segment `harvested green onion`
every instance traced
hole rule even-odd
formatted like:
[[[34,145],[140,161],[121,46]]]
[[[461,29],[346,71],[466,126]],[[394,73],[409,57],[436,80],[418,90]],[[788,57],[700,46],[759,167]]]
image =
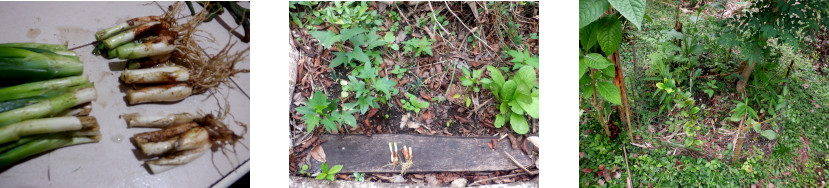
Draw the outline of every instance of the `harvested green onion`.
[[[5,126],[0,128],[0,144],[18,140],[20,137],[41,134],[63,132],[67,131],[88,130],[98,130],[98,125],[96,119],[93,117],[80,117],[71,116],[67,117],[61,117],[37,119],[23,121]]]
[[[72,132],[52,133],[54,134],[32,136],[21,139],[17,142],[8,144],[4,146],[0,147],[0,169],[4,169],[21,160],[34,155],[62,147],[87,143],[98,142],[101,136],[99,131],[70,131]]]
[[[39,53],[28,49],[9,47],[0,47],[0,81],[6,83],[17,84],[21,83],[45,80],[54,78],[81,75],[83,71],[83,63],[75,56],[64,56],[49,52]]]
[[[31,105],[0,113],[0,127],[26,120],[44,117],[57,114],[75,106],[90,102],[97,97],[96,91],[94,87],[85,87],[87,88],[82,88],[75,91],[41,101]]]

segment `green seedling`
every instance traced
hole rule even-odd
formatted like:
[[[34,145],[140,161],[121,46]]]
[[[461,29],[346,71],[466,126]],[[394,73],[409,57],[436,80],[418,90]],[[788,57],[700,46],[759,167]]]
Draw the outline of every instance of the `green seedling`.
[[[496,68],[492,66],[487,66],[487,69],[490,73],[491,77],[482,79],[481,83],[493,93],[500,103],[498,106],[501,114],[496,115],[494,126],[498,128],[509,122],[514,132],[521,134],[525,134],[529,132],[529,125],[524,117],[525,113],[536,119],[539,117],[538,105],[539,97],[539,92],[536,86],[537,78],[535,70],[530,66],[525,66],[518,70],[510,80],[506,80],[500,71]]]
[[[325,180],[334,181],[336,173],[337,173],[341,170],[343,166],[341,165],[336,165],[332,167],[329,169],[328,165],[325,163],[324,162],[321,166],[322,172],[317,175],[316,178],[316,179],[321,180]]]
[[[409,98],[408,100],[402,99],[400,99],[401,104],[402,104],[404,109],[408,111],[413,111],[417,113],[419,113],[420,112],[422,108],[426,108],[430,106],[429,102],[424,101],[420,101],[417,97],[411,94],[407,93],[406,94]]]
[[[333,101],[328,99],[322,91],[316,91],[314,95],[305,106],[297,107],[296,110],[298,113],[303,114],[303,120],[307,126],[308,133],[311,133],[315,127],[322,123],[328,132],[333,132],[338,130],[338,126],[334,123],[347,124],[356,128],[356,120],[353,115],[356,111],[353,105],[346,104],[343,110],[337,110],[337,105]]]
[[[421,54],[421,51],[430,56],[434,56],[431,50],[431,46],[433,42],[433,40],[425,38],[425,36],[420,39],[414,38],[413,38],[403,42],[404,46],[404,53],[408,53],[414,51],[414,56],[418,58]]]

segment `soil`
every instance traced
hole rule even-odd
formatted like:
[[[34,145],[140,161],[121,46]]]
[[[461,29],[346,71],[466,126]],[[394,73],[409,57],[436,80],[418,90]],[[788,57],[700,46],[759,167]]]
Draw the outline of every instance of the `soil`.
[[[357,127],[341,125],[338,133],[328,133],[321,129],[315,129],[311,135],[307,136],[301,116],[293,110],[300,99],[293,98],[290,112],[292,120],[291,128],[293,145],[289,164],[292,175],[298,172],[297,162],[309,159],[309,151],[323,141],[313,139],[321,134],[414,134],[456,136],[490,136],[497,133],[510,134],[522,141],[526,136],[515,134],[508,125],[496,129],[493,125],[495,115],[499,113],[496,107],[497,102],[489,91],[481,87],[480,92],[473,92],[472,88],[460,87],[460,79],[463,75],[460,67],[479,69],[489,65],[499,67],[512,65],[510,56],[501,57],[505,49],[529,50],[535,57],[538,52],[538,39],[528,39],[531,33],[538,33],[538,11],[537,4],[530,3],[520,6],[503,3],[489,3],[488,10],[474,13],[470,4],[474,3],[481,9],[486,2],[456,2],[452,3],[432,2],[434,11],[424,2],[399,3],[390,5],[385,3],[369,2],[369,11],[376,10],[384,21],[381,27],[388,28],[396,21],[400,30],[394,32],[396,37],[408,26],[412,26],[402,39],[397,41],[401,49],[397,51],[382,50],[379,77],[387,77],[398,83],[395,87],[400,92],[384,103],[379,101],[379,108],[370,108],[366,114],[356,113]],[[341,87],[339,80],[346,79],[353,68],[348,65],[339,66],[332,69],[327,66],[334,55],[330,52],[341,51],[334,45],[327,49],[321,47],[305,26],[299,27],[292,20],[291,25],[292,37],[301,54],[299,62],[295,93],[301,93],[305,101],[315,90],[323,90],[340,105],[357,100],[351,96],[340,98]],[[408,183],[446,185],[456,178],[465,177],[472,182],[493,177],[524,172],[515,171],[436,173],[408,174],[404,176]],[[433,40],[432,49],[433,54],[414,57],[413,53],[404,53],[402,41],[422,37]],[[407,111],[401,107],[400,99],[408,99],[404,93],[410,93],[431,104],[418,113]],[[449,23],[443,27],[452,35],[442,34],[443,28],[432,29],[433,21],[418,24],[418,20],[430,18],[432,11]],[[483,184],[527,181],[538,175],[519,175],[481,183]],[[366,181],[390,182],[393,174],[366,174]],[[315,27],[319,30],[326,29],[338,32],[340,25],[326,23]],[[417,128],[401,127],[402,118],[407,116],[409,121],[419,124]],[[472,36],[468,28],[473,28],[483,40],[467,41],[467,36]],[[395,65],[408,69],[401,77],[391,73]],[[531,134],[538,134],[538,120],[530,118]],[[401,20],[391,21],[384,11],[398,12]],[[506,31],[509,21],[523,26]],[[336,179],[351,180],[353,175],[339,174]],[[467,107],[463,102],[467,96],[474,102]],[[344,50],[349,51],[355,46],[347,41]],[[495,9],[509,7],[509,15]],[[291,11],[313,11],[304,6]],[[381,30],[376,33],[384,37],[386,31]],[[527,38],[515,41],[517,35]],[[451,8],[458,18],[446,9]],[[452,98],[456,93],[463,97]],[[532,171],[538,168],[528,167]],[[490,77],[485,72],[483,77]]]

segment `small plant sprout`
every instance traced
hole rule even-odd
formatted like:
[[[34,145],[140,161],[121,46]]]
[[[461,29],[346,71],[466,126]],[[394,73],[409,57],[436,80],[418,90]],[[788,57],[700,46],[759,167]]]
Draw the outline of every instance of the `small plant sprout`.
[[[332,167],[329,170],[329,166],[325,163],[322,163],[321,168],[322,172],[317,175],[316,178],[316,179],[321,180],[325,180],[334,181],[336,173],[337,173],[341,170],[343,166],[341,165],[336,165]]]
[[[391,32],[386,32],[386,34],[383,39],[386,44],[386,47],[388,47],[396,51],[400,50],[399,49],[399,46],[395,41],[394,33],[390,31]]]
[[[399,65],[395,65],[395,67],[393,71],[392,69],[392,73],[396,75],[398,79],[402,77],[402,75],[409,69],[404,68],[400,68]]]
[[[433,41],[430,39],[425,38],[425,36],[420,39],[414,38],[403,42],[404,46],[404,53],[408,53],[414,51],[414,56],[418,58],[421,54],[421,51],[430,56],[434,56],[431,50],[431,46]]]
[[[519,51],[514,50],[510,50],[506,53],[513,57],[514,58],[510,61],[516,64],[513,66],[513,70],[516,70],[520,68],[525,65],[530,65],[537,69],[538,67],[539,69],[539,57],[537,56],[533,56],[531,55],[529,50],[521,52]]]
[[[405,94],[410,98],[408,100],[402,99],[400,99],[401,104],[403,105],[402,107],[408,111],[413,111],[417,113],[419,113],[420,112],[422,108],[427,108],[430,106],[428,102],[424,101],[420,101],[417,97],[409,93]]]
[[[303,114],[302,118],[306,124],[308,133],[311,133],[316,126],[322,123],[329,132],[337,131],[339,126],[334,123],[346,124],[357,127],[356,120],[352,114],[358,111],[354,109],[356,104],[346,104],[342,110],[337,110],[336,103],[333,101],[328,99],[324,93],[320,91],[316,91],[314,95],[305,106],[297,107],[295,110],[299,113]]]
[[[309,167],[308,165],[304,164],[301,166],[301,170],[298,172],[301,174],[305,174],[306,176],[310,176],[310,172],[309,174],[307,171]]]
[[[357,182],[361,182],[365,181],[365,177],[364,179],[365,173],[354,172],[353,174],[355,179],[353,180]]]
[[[462,69],[464,76],[460,78],[461,84],[464,86],[469,87],[473,87],[473,91],[475,92],[479,92],[480,90],[479,86],[481,83],[481,76],[484,70],[483,68],[476,70],[470,71],[468,68],[464,67]]]

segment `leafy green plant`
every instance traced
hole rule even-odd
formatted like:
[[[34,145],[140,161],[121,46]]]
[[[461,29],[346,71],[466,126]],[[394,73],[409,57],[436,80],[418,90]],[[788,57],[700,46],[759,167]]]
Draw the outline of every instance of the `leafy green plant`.
[[[356,120],[352,114],[357,110],[352,110],[353,106],[346,105],[346,107],[342,110],[337,110],[337,105],[326,97],[324,93],[320,91],[316,91],[314,95],[305,106],[297,107],[296,110],[299,113],[304,114],[302,118],[306,125],[308,133],[311,133],[315,127],[322,123],[329,132],[337,131],[338,127],[334,122],[341,124],[345,123],[356,128]]]
[[[753,167],[759,163],[761,163],[764,156],[764,153],[759,149],[755,147],[754,150],[755,151],[753,155],[747,158],[747,160],[741,165],[741,169],[747,173],[753,175],[758,173]]]
[[[301,174],[305,174],[306,176],[310,176],[310,173],[308,172],[307,171],[309,167],[308,165],[304,164],[301,166],[301,170],[298,172]]]
[[[368,10],[370,7],[369,2],[363,1],[358,2],[354,1],[347,1],[343,2],[333,2],[334,6],[330,6],[321,11],[325,14],[321,16],[329,23],[341,25],[345,28],[356,27],[354,26],[371,27],[382,25],[382,19],[378,15],[376,10]]]
[[[476,70],[471,71],[467,68],[462,66],[462,70],[464,74],[464,76],[460,78],[461,84],[462,85],[468,87],[473,87],[473,91],[475,92],[479,92],[480,90],[479,86],[480,84],[481,76],[484,70],[484,68],[483,68]]]
[[[714,92],[714,90],[719,88],[716,84],[716,80],[711,80],[707,82],[706,82],[705,86],[703,90],[704,93],[708,94],[709,98],[713,96]]]
[[[615,72],[613,65],[607,58],[597,53],[593,53],[580,57],[580,72],[579,89],[583,100],[587,100],[587,104],[583,104],[581,108],[591,116],[599,121],[606,134],[611,135],[607,124],[607,120],[610,116],[610,104],[621,105],[621,100],[620,91],[612,82]]]
[[[421,54],[421,51],[430,56],[434,56],[431,50],[431,46],[433,42],[432,39],[427,39],[424,35],[421,39],[413,38],[403,42],[404,46],[404,53],[408,53],[414,51],[414,56],[418,58]]]
[[[530,65],[537,69],[538,67],[539,69],[539,57],[537,56],[533,56],[531,55],[529,50],[521,52],[520,51],[512,50],[508,50],[507,53],[508,54],[514,58],[510,61],[514,63],[513,70],[516,70],[526,65]]]
[[[415,96],[409,93],[406,93],[406,96],[409,96],[408,100],[400,99],[401,104],[402,104],[404,109],[408,111],[415,111],[413,112],[419,113],[420,112],[422,108],[425,108],[429,107],[429,103],[425,101],[421,101]]]
[[[355,178],[354,181],[359,182],[361,182],[365,181],[365,177],[364,179],[365,173],[354,172],[353,174]]]
[[[398,84],[397,82],[386,77],[379,78],[376,73],[380,71],[370,64],[365,64],[358,66],[352,74],[348,76],[349,81],[341,81],[341,85],[343,85],[343,92],[340,96],[348,96],[347,92],[355,92],[355,97],[359,101],[351,103],[346,103],[346,105],[358,106],[361,114],[365,114],[369,108],[379,108],[378,101],[384,103],[394,95],[397,95],[399,91],[393,87]]]
[[[354,67],[358,64],[353,63],[354,60],[366,64],[370,64],[373,62],[370,58],[374,58],[374,62],[380,59],[380,52],[372,50],[377,47],[387,45],[391,47],[395,46],[386,42],[389,34],[381,40],[379,35],[376,34],[376,28],[370,31],[363,28],[348,28],[340,31],[340,35],[329,30],[317,31],[311,31],[310,34],[315,38],[320,41],[320,45],[327,49],[334,44],[339,44],[340,52],[333,52],[335,57],[330,61],[329,68],[333,68],[344,64],[348,64]],[[352,51],[346,53],[343,49],[341,45],[347,41],[350,41],[354,47]],[[362,45],[366,45],[366,49],[363,51]],[[395,42],[392,39],[391,42]],[[378,62],[374,64],[380,64]]]
[[[772,130],[762,130],[761,125],[763,124],[757,122],[759,118],[755,109],[748,105],[747,105],[746,101],[734,101],[736,104],[735,108],[730,111],[731,114],[730,119],[731,121],[738,122],[742,121],[745,116],[745,125],[749,125],[756,132],[767,139],[772,140],[777,139],[777,133]]]
[[[446,21],[446,16],[440,15],[441,16],[436,16],[437,22],[440,23],[441,26],[446,27],[449,23],[447,19]],[[441,33],[443,33],[443,30],[439,29],[437,24],[435,24],[434,26],[433,24],[432,30],[436,30],[440,32]],[[432,14],[434,14],[433,12]]]
[[[399,22],[394,22],[394,23],[388,30],[388,31],[393,32],[397,32],[398,29],[399,31]],[[389,11],[392,12],[394,11]]]
[[[529,126],[524,116],[525,113],[537,119],[539,115],[538,107],[539,95],[536,85],[537,77],[535,70],[529,66],[525,66],[518,70],[512,78],[506,81],[500,70],[492,66],[486,66],[489,72],[491,77],[482,79],[481,83],[494,94],[496,99],[500,102],[499,106],[500,114],[496,115],[494,126],[498,128],[509,122],[514,132],[521,134],[525,134],[529,132]]]
[[[341,165],[336,165],[332,167],[329,170],[329,166],[325,163],[322,163],[321,168],[322,172],[319,173],[316,177],[316,179],[321,180],[325,180],[334,181],[336,173],[337,173],[341,170],[343,166]]]
[[[404,68],[400,68],[400,66],[399,65],[395,65],[394,69],[391,72],[396,75],[398,79],[402,77],[402,75],[409,69]]]
[[[394,33],[390,31],[391,32],[386,32],[386,35],[385,35],[383,40],[386,42],[386,46],[396,51],[400,50],[399,49],[399,45],[395,43],[395,38]]]
[[[700,110],[700,108],[695,106],[695,101],[692,97],[692,92],[682,92],[681,89],[677,88],[674,80],[665,78],[663,81],[656,84],[658,89],[656,93],[663,91],[670,97],[670,103],[664,102],[664,104],[672,104],[671,111],[679,111],[678,116],[672,118],[681,123],[685,133],[686,133],[685,142],[685,147],[691,147],[701,145],[703,144],[701,140],[695,139],[695,135],[702,128],[696,124],[698,119],[697,114]]]
[[[764,71],[761,64],[772,63],[777,65],[778,61],[772,59],[769,41],[776,40],[797,50],[803,49],[807,45],[803,41],[816,40],[816,35],[812,34],[829,23],[825,15],[829,14],[829,1],[810,1],[806,3],[796,0],[759,0],[751,3],[750,7],[746,8],[746,16],[735,17],[718,23],[722,28],[717,37],[719,45],[728,46],[733,46],[741,51],[745,63],[741,70],[741,78],[736,87],[738,93],[742,93],[745,89],[750,77],[754,71]]]
[[[605,101],[618,105],[622,105],[620,91],[611,81],[616,75],[613,63],[606,57],[612,55],[620,48],[622,39],[622,25],[619,18],[623,17],[637,28],[642,29],[641,25],[645,12],[646,0],[579,0],[579,86],[580,100],[585,99],[588,104],[582,103],[581,108],[587,112],[595,119],[600,122],[605,133],[609,136],[610,132],[607,122],[610,116],[610,106]],[[615,11],[610,11],[611,4]]]

